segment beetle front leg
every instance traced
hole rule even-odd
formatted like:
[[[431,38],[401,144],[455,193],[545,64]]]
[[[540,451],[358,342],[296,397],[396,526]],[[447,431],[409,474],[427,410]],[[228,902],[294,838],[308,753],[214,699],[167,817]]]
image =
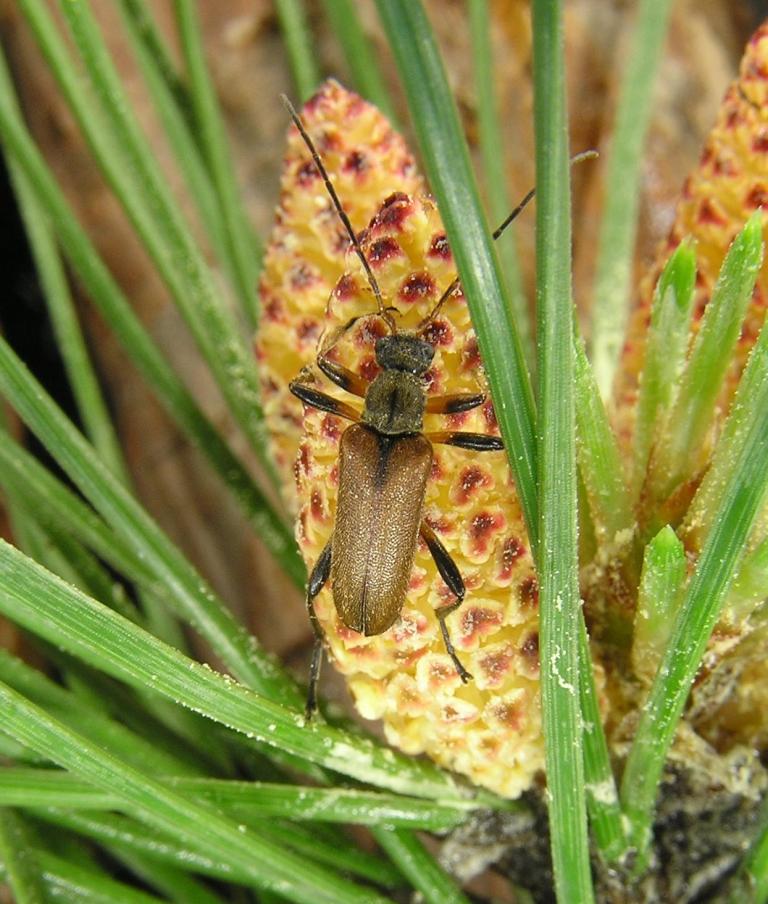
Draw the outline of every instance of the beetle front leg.
[[[426,521],[422,521],[420,528],[420,533],[426,544],[441,576],[451,591],[457,598],[454,603],[441,607],[435,610],[439,623],[446,650],[452,660],[463,683],[467,683],[472,677],[459,660],[452,643],[445,620],[448,616],[463,604],[465,593],[465,586],[457,566],[433,530]]]
[[[365,397],[369,383],[363,377],[321,355],[317,360],[317,364],[320,370],[331,380],[341,388],[348,392],[361,398]]]
[[[311,572],[308,583],[306,601],[310,621],[315,637],[310,670],[309,682],[305,712],[305,721],[309,723],[317,707],[317,686],[321,670],[324,639],[324,634],[314,608],[314,600],[327,581],[330,574],[331,562],[331,540],[329,540],[322,552]]]

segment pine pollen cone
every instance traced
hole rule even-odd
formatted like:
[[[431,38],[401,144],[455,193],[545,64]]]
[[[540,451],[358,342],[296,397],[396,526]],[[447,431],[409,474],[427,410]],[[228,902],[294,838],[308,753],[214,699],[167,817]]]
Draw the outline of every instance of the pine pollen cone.
[[[383,634],[366,637],[342,624],[328,584],[314,603],[334,666],[343,674],[361,715],[382,720],[388,740],[408,753],[420,753],[498,793],[514,798],[531,786],[544,764],[539,688],[538,585],[515,487],[504,452],[471,452],[437,443],[422,514],[457,564],[466,586],[466,600],[445,620],[459,659],[474,679],[464,685],[446,651],[435,610],[454,601],[424,544],[419,541],[400,618]],[[285,480],[287,501],[296,511],[298,544],[310,570],[333,534],[337,507],[339,442],[350,422],[297,402],[287,384],[298,375],[321,391],[361,410],[362,401],[328,381],[315,364],[319,351],[369,382],[378,374],[373,343],[388,332],[365,273],[334,210],[326,188],[297,130],[291,127],[276,224],[261,281],[262,320],[257,345],[264,405],[276,460]],[[330,80],[300,112],[324,162],[399,331],[416,330],[457,274],[438,210],[428,196],[405,143],[375,108]],[[652,293],[666,259],[687,234],[695,238],[698,266],[693,330],[695,334],[730,242],[756,208],[768,205],[768,26],[764,25],[750,41],[737,82],[729,88],[699,164],[686,181],[671,233],[641,286],[629,327],[614,398],[614,424],[628,463],[631,459],[635,412]],[[702,741],[723,753],[740,744],[764,749],[768,744],[765,650],[768,634],[732,618],[733,605],[727,600],[685,718]],[[619,600],[609,577],[621,568],[592,569],[602,585],[582,588],[609,744],[620,754],[624,724],[631,726],[648,684],[632,667],[630,657],[613,657],[601,638],[600,619],[611,622],[613,609],[631,622],[638,587],[623,585]],[[444,304],[425,336],[436,352],[422,385],[427,395],[486,392],[483,368],[465,300],[459,291]],[[764,261],[710,433],[690,484],[695,492],[749,352],[764,321],[768,289],[768,265]],[[458,415],[425,415],[424,431],[456,430],[490,434],[498,432],[491,401]],[[700,540],[682,512],[673,526],[685,544],[691,569],[700,551]],[[719,676],[730,681],[730,694],[717,696]],[[751,544],[765,537],[766,513],[762,517]],[[597,552],[596,563],[613,554],[610,548]]]
[[[729,245],[751,215],[758,209],[763,209],[763,242],[768,242],[768,30],[768,20],[752,35],[742,59],[738,77],[727,89],[713,127],[706,140],[699,161],[683,185],[670,232],[658,250],[656,259],[641,281],[637,304],[631,317],[615,386],[615,428],[625,447],[631,442],[654,288],[668,258],[686,236],[695,239],[697,267],[692,328],[693,336],[697,333]],[[764,608],[762,618],[744,618],[733,605],[738,593],[735,587],[722,609],[720,620],[711,637],[706,658],[695,685],[692,704],[685,717],[702,737],[722,754],[741,746],[764,752],[768,747],[768,678],[765,653],[768,645]],[[764,323],[768,301],[768,256],[764,256],[730,366],[725,376],[707,441],[701,446],[697,482],[706,471],[744,366]],[[692,564],[700,552],[702,541],[696,520],[690,514],[695,508],[694,504],[676,528]],[[768,509],[764,507],[748,544],[751,550],[766,537]]]
[[[660,245],[655,261],[642,278],[637,304],[630,322],[623,351],[622,366],[618,373],[615,393],[619,430],[625,439],[630,434],[645,350],[645,339],[654,289],[666,261],[685,237],[692,236],[696,241],[697,274],[693,329],[695,334],[711,296],[726,250],[747,219],[759,208],[768,209],[768,23],[764,23],[750,39],[740,66],[739,77],[728,88],[719,109],[716,123],[706,139],[698,165],[685,181],[675,212],[675,218],[666,240]],[[726,411],[749,352],[763,323],[768,297],[768,261],[765,257],[732,366],[726,379],[721,408]]]
[[[407,752],[420,753],[490,789],[513,798],[526,789],[543,766],[539,689],[537,584],[520,509],[505,452],[474,452],[437,444],[422,514],[457,564],[467,588],[465,603],[446,619],[456,653],[474,680],[463,684],[445,648],[434,609],[454,602],[423,541],[419,541],[400,618],[383,634],[367,637],[345,626],[337,615],[330,585],[323,589],[314,604],[334,666],[345,676],[358,709],[365,718],[382,719],[389,742]],[[362,402],[332,384],[314,365],[320,347],[335,362],[371,381],[378,371],[373,343],[388,332],[359,259],[351,251],[325,188],[295,127],[291,129],[282,182],[282,195],[260,289],[264,315],[257,345],[266,411],[276,459],[287,483],[294,480],[298,543],[310,570],[332,534],[336,515],[339,441],[350,422],[301,404],[289,394],[288,384],[302,369],[317,388],[360,409]],[[353,225],[399,331],[415,330],[457,274],[437,208],[427,196],[405,145],[375,108],[330,80],[300,112]],[[459,291],[444,305],[425,336],[436,352],[424,381],[426,395],[486,392],[482,365],[464,297]],[[478,408],[454,415],[425,414],[424,431],[454,430],[499,434],[490,400]]]

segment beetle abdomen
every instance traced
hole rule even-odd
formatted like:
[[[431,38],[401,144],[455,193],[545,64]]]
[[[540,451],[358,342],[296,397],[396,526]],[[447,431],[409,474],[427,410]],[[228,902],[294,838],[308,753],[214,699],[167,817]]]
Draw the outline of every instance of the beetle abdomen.
[[[385,436],[361,423],[346,429],[340,444],[338,506],[332,548],[332,567],[333,597],[339,616],[345,625],[368,636],[382,633],[396,621],[402,609],[414,558],[426,486],[432,463],[432,445],[421,435]]]

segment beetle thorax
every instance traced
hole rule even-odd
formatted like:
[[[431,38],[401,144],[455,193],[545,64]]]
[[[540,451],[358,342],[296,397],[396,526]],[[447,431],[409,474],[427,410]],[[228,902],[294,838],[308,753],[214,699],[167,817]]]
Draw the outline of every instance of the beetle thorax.
[[[402,371],[384,370],[376,377],[367,390],[361,421],[384,435],[398,435],[419,433],[422,429],[425,404],[425,395],[419,377]]]

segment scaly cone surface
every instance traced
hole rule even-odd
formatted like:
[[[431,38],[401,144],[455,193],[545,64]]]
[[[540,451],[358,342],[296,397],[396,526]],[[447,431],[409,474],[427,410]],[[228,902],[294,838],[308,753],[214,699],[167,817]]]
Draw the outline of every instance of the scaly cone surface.
[[[365,717],[383,719],[388,740],[410,753],[425,753],[478,783],[513,797],[524,791],[543,764],[539,705],[537,587],[521,514],[504,453],[479,454],[437,445],[423,513],[455,560],[467,585],[467,601],[447,620],[456,651],[475,680],[464,686],[444,648],[434,608],[454,601],[423,543],[418,547],[402,616],[385,634],[367,638],[345,627],[336,616],[330,586],[322,591],[315,604],[336,667],[344,674],[359,709]],[[288,393],[288,382],[316,359],[318,343],[332,346],[331,359],[371,380],[377,372],[372,343],[386,331],[358,258],[351,253],[324,187],[296,130],[291,128],[283,181],[283,193],[261,287],[263,326],[257,343],[269,422],[282,472],[295,464],[299,544],[310,569],[333,531],[338,483],[338,444],[348,422],[307,407],[302,416],[300,404]],[[457,274],[436,206],[421,194],[423,186],[405,146],[377,110],[331,81],[300,111],[356,230],[367,226],[362,243],[387,303],[396,306],[398,329],[415,329]],[[459,294],[446,303],[426,337],[437,351],[424,387],[428,394],[484,391],[484,376],[464,297]],[[455,429],[498,434],[490,401],[477,410],[447,417],[427,414],[425,430]],[[319,389],[360,407],[362,403],[337,388],[314,368]],[[347,330],[343,329],[354,317],[363,317]]]

